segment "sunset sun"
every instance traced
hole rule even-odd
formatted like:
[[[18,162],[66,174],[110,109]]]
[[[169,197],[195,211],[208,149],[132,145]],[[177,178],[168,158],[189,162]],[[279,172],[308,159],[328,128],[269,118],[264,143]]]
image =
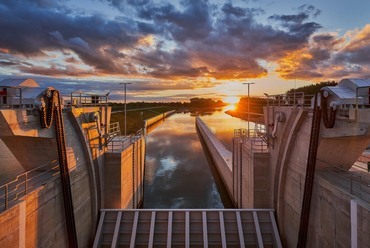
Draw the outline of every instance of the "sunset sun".
[[[229,104],[233,104],[233,105],[239,102],[240,98],[241,97],[233,96],[228,96],[224,98],[223,101]]]
[[[239,102],[240,98],[236,96],[228,96],[223,99],[223,101],[228,104],[229,104],[226,108],[226,110],[235,110],[237,107],[237,103]]]

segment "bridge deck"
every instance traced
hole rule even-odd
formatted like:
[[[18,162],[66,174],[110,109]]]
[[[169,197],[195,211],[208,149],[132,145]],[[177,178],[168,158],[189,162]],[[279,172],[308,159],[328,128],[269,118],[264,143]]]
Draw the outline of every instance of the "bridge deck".
[[[282,247],[274,216],[274,210],[268,209],[177,209],[168,210],[162,209],[149,210],[149,209],[130,210],[112,209],[102,209],[93,247],[208,247]]]

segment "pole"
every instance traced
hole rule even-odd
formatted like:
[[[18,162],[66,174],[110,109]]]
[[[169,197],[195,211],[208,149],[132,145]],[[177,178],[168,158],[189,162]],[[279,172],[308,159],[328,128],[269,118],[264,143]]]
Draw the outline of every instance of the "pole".
[[[126,111],[127,113],[126,108],[126,88],[128,84],[132,84],[130,83],[119,83],[124,85],[124,133],[125,137],[127,135],[126,130]]]
[[[247,116],[248,120],[247,125],[248,133],[248,137],[250,137],[250,85],[255,83],[250,82],[252,83],[242,83],[247,85],[248,93],[248,100],[247,105],[248,103],[248,110],[247,108],[248,113]]]
[[[126,108],[126,89],[127,85],[125,83],[124,86],[124,134],[126,137],[126,111],[127,113]]]

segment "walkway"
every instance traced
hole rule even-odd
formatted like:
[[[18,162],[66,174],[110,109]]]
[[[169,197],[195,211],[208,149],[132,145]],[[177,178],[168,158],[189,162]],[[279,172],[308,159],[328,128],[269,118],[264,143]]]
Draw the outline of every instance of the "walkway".
[[[160,209],[151,210],[147,209],[133,210],[107,209],[102,209],[99,223],[93,247],[116,247],[120,246],[129,247],[243,247],[247,246],[260,247],[282,247],[274,215],[274,211],[270,209],[177,209],[168,210]]]

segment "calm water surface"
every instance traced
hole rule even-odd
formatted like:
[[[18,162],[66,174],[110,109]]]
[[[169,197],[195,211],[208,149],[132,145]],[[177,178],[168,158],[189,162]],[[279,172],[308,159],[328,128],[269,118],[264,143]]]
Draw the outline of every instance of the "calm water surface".
[[[211,160],[206,156],[207,152],[203,150],[202,145],[195,127],[195,117],[189,113],[184,114],[176,114],[167,119],[147,136],[147,148],[146,157],[144,199],[143,208],[218,208],[231,207],[230,201],[222,184],[214,171],[214,166]],[[235,128],[246,128],[246,122],[230,116],[221,111],[218,111],[202,116],[202,118],[218,136],[221,141],[229,148],[231,147],[231,139]]]

